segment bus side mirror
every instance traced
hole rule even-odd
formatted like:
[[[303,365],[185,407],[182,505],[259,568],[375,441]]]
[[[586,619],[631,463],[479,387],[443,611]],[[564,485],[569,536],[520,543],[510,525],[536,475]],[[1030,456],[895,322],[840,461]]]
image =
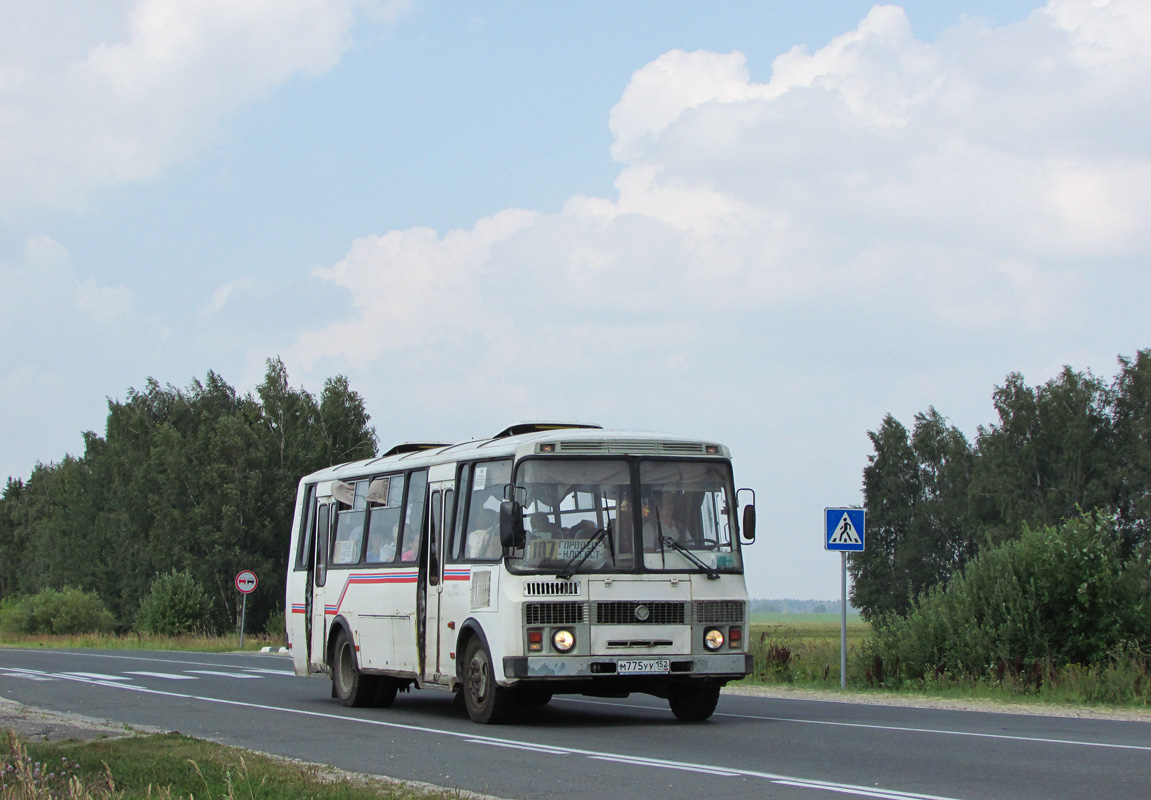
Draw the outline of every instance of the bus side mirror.
[[[500,505],[500,535],[501,545],[505,548],[519,549],[523,547],[525,542],[525,535],[523,513],[522,507],[513,500],[505,500]]]
[[[755,495],[753,490],[745,488],[737,491],[737,502],[740,495],[745,492],[751,494],[751,501],[743,507],[741,534],[744,541],[750,544],[755,541],[756,531]]]

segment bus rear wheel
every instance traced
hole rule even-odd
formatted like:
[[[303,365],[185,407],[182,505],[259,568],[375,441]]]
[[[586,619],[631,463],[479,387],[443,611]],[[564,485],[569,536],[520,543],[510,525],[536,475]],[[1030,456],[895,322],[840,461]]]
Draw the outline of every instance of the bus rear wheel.
[[[498,685],[490,656],[482,641],[477,637],[469,642],[465,652],[463,683],[462,693],[469,716],[473,721],[482,724],[497,724],[506,720],[512,709],[514,699],[510,689]]]
[[[670,690],[668,697],[670,708],[678,720],[686,722],[700,722],[709,718],[713,713],[717,705],[720,693],[720,686],[712,684],[697,684],[694,683],[676,687]]]
[[[354,646],[350,636],[342,629],[335,644],[332,668],[332,676],[334,695],[347,707],[363,707],[371,704],[376,700],[377,686],[377,677],[364,675],[359,670]]]

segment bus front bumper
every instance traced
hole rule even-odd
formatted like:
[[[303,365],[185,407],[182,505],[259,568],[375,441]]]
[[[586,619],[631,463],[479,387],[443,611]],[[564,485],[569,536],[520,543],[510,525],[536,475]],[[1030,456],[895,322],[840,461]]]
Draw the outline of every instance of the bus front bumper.
[[[752,654],[746,653],[684,655],[655,658],[649,656],[626,658],[591,656],[587,657],[522,656],[503,658],[505,679],[541,678],[566,679],[617,677],[654,678],[667,677],[685,677],[739,679],[753,672]],[[667,669],[656,663],[640,664],[640,671],[626,671],[635,668],[635,661],[648,662],[667,661]]]

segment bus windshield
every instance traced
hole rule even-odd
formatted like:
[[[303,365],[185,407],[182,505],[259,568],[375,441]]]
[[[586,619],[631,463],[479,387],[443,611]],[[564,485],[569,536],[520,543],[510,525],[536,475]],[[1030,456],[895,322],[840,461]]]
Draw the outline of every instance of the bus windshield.
[[[577,572],[699,571],[709,573],[739,571],[742,565],[734,537],[730,472],[723,462],[604,459],[596,460],[529,459],[519,466],[516,478],[517,493],[523,504],[526,537],[521,559],[518,552],[509,565],[517,571],[548,572],[566,577]]]

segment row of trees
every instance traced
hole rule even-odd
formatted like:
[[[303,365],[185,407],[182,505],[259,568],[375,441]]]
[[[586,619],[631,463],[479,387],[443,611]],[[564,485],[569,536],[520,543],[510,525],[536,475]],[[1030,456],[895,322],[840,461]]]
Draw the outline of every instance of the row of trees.
[[[331,464],[374,456],[378,444],[362,399],[341,375],[327,380],[319,397],[289,386],[287,372],[281,360],[269,358],[264,379],[253,394],[240,395],[213,371],[183,390],[148,380],[142,390],[129,390],[126,401],[110,400],[105,436],[85,433],[83,455],[36,467],[27,481],[9,478],[0,501],[0,599],[33,594],[46,587],[79,589],[99,595],[123,628],[130,625],[156,577],[176,571],[189,573],[209,596],[207,629],[228,629],[237,623],[238,596],[232,581],[240,569],[252,569],[260,576],[260,587],[247,603],[253,629],[262,626],[268,615],[282,606],[290,524],[297,482],[303,475]]]
[[[874,450],[863,473],[868,538],[866,552],[852,555],[848,564],[853,579],[852,602],[868,620],[884,614],[906,615],[916,598],[930,588],[946,586],[978,552],[1016,540],[1025,529],[1052,526],[1088,511],[1101,513],[1118,539],[1118,557],[1127,559],[1151,544],[1151,350],[1140,350],[1133,359],[1119,357],[1120,371],[1111,383],[1068,367],[1041,386],[1029,387],[1019,373],[1012,373],[992,394],[999,422],[979,429],[974,445],[933,407],[917,415],[910,431],[890,414],[869,434]]]

